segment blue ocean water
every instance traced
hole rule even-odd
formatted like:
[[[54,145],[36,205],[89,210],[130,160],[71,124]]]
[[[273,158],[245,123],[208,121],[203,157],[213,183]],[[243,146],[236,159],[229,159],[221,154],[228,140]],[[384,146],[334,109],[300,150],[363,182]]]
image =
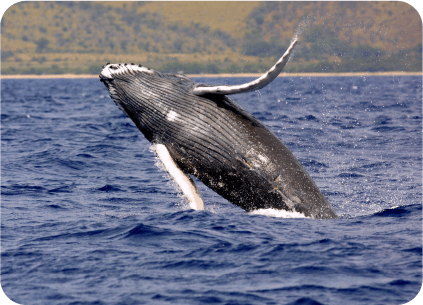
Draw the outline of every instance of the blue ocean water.
[[[157,161],[147,141],[134,125],[114,104],[103,85],[96,79],[51,79],[1,80],[1,284],[6,296],[20,304],[403,304],[413,299],[422,286],[422,78],[413,76],[367,77],[281,77],[262,90],[230,97],[265,123],[292,151],[304,165],[341,218],[336,220],[293,219],[249,214],[228,202],[197,181],[207,208],[203,211],[190,210],[168,175],[155,165]],[[202,78],[197,81],[214,84],[236,84],[250,80],[242,78]]]

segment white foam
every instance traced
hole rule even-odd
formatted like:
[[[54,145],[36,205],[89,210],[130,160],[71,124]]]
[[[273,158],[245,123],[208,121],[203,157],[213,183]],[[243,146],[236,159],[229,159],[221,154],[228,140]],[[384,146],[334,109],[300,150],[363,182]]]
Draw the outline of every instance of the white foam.
[[[297,39],[302,35],[305,30],[310,29],[316,18],[315,17],[311,15],[307,15],[304,19],[300,21],[300,22],[295,30],[295,36],[293,36]]]
[[[257,209],[259,210],[254,210],[249,212],[248,214],[251,215],[262,215],[271,217],[282,218],[309,218],[304,215],[304,214],[297,212],[293,212],[284,210],[268,209]]]

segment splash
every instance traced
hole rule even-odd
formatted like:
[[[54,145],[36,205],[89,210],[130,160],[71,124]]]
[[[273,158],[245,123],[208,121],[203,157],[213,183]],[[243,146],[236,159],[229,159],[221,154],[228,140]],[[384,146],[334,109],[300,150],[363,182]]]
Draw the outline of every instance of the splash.
[[[298,212],[294,212],[282,210],[270,209],[257,209],[259,210],[255,210],[248,213],[250,215],[262,215],[271,217],[282,218],[308,218],[303,214]]]
[[[258,95],[259,99],[261,103],[264,103],[264,101],[262,97],[261,92],[259,90],[255,90],[255,91]]]
[[[315,17],[311,15],[306,15],[308,16],[304,17],[297,26],[294,32],[294,35],[293,40],[297,39],[298,40],[301,35],[308,29],[311,28],[311,27],[314,22],[316,18]]]

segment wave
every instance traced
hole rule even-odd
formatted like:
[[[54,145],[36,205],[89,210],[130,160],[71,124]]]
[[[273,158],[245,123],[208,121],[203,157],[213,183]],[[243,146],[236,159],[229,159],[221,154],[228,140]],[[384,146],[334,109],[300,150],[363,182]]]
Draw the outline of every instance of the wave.
[[[283,218],[310,218],[308,217],[307,217],[303,214],[298,212],[294,212],[282,210],[270,209],[260,209],[248,212],[249,215],[262,215],[270,217]]]

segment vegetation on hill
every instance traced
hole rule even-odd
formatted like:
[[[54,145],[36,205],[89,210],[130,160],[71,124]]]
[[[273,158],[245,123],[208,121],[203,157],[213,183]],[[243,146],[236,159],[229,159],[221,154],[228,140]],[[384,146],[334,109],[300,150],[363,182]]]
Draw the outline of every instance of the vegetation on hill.
[[[150,2],[20,2],[10,7],[1,19],[2,47],[1,53],[2,74],[39,74],[84,73],[97,74],[106,62],[136,62],[164,72],[206,73],[257,72],[263,71],[272,65],[277,57],[281,56],[295,33],[299,34],[301,40],[286,71],[293,72],[415,71],[422,71],[422,24],[419,14],[410,6],[402,2]]]
[[[297,31],[301,32],[301,41],[296,52],[296,61],[302,62],[301,70],[317,72],[324,71],[330,72],[383,71],[421,71],[422,47],[422,21],[417,11],[409,5],[402,2],[265,2],[253,11],[248,20],[243,44],[246,54],[260,56],[280,54],[281,50],[289,43],[289,38],[280,41],[281,36],[297,26]],[[298,20],[302,20],[302,25],[298,26]]]

